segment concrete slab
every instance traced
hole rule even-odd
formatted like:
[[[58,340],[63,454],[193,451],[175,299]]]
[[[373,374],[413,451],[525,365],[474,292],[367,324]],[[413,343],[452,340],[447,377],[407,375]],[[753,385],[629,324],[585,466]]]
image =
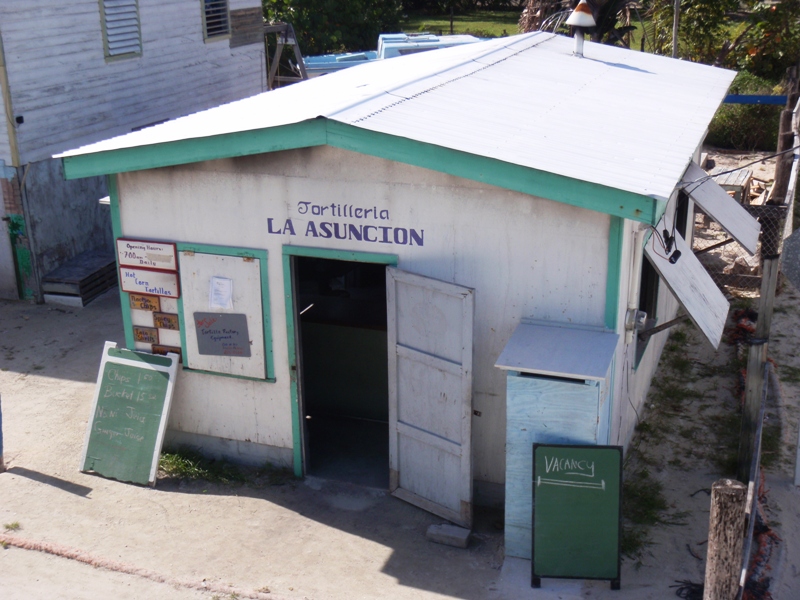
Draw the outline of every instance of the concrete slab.
[[[471,532],[470,530],[451,524],[447,523],[445,524],[436,524],[429,527],[426,533],[426,537],[433,542],[458,548],[467,548]]]

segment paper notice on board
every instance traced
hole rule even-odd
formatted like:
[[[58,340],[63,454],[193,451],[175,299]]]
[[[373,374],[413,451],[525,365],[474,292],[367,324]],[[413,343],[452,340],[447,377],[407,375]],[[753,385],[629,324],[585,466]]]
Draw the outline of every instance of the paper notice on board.
[[[233,309],[232,294],[233,281],[227,278],[212,276],[210,281],[209,300],[209,310],[222,309]]]

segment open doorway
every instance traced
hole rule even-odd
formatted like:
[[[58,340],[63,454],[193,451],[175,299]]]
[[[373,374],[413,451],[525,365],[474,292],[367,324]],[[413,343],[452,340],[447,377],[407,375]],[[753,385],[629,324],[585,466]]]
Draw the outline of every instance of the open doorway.
[[[311,257],[295,256],[294,261],[295,303],[297,326],[299,383],[305,440],[305,472],[311,475],[386,489],[389,485],[389,434],[386,286],[386,265]]]

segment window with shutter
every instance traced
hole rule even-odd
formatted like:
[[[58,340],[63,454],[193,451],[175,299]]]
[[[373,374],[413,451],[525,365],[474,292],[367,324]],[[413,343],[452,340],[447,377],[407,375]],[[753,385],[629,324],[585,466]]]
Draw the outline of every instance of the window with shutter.
[[[203,13],[204,35],[205,39],[209,39],[229,36],[230,32],[230,24],[228,0],[200,0],[203,4]]]
[[[142,50],[140,21],[138,7],[138,0],[101,0],[105,55],[110,58],[133,56],[140,55]]]

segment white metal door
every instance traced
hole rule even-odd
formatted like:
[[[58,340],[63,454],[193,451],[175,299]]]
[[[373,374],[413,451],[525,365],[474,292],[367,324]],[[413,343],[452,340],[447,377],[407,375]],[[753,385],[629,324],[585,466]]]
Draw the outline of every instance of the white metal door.
[[[395,496],[465,527],[471,527],[472,516],[471,422],[472,414],[472,348],[474,297],[472,289],[387,267],[387,293],[389,378],[390,490]]]

